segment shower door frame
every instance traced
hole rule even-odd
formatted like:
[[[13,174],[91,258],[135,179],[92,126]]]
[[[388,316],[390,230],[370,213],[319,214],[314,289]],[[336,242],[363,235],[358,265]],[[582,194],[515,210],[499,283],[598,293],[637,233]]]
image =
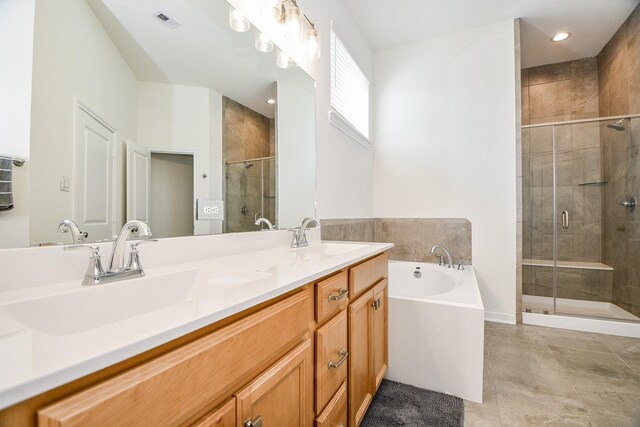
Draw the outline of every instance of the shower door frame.
[[[557,161],[556,126],[611,121],[615,121],[623,119],[629,119],[640,118],[640,114],[623,115],[602,117],[593,118],[542,123],[520,126],[521,130],[536,128],[552,127],[552,165],[553,171],[552,176],[553,188],[552,192],[553,198],[553,244],[552,248],[553,256],[552,291],[553,305],[552,312],[548,314],[530,313],[522,312],[523,316],[527,315],[559,317],[564,317],[594,321],[610,322],[629,325],[640,326],[640,321],[628,319],[619,319],[603,317],[599,317],[585,314],[565,313],[558,313],[557,308],[558,252],[558,214],[557,210],[558,206],[557,193]],[[640,332],[634,328],[631,335],[640,337]],[[549,326],[551,322],[542,321],[539,323],[533,323]],[[520,292],[520,306],[524,308],[522,304],[523,294]],[[596,327],[594,331],[608,333],[600,330]],[[519,244],[524,245],[524,240]]]

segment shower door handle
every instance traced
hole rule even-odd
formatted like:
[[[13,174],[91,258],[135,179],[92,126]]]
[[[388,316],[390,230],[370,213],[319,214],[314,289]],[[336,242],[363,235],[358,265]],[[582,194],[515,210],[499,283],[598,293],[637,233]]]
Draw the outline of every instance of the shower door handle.
[[[562,228],[564,229],[568,229],[569,227],[569,215],[568,211],[564,210],[563,212],[562,210]]]

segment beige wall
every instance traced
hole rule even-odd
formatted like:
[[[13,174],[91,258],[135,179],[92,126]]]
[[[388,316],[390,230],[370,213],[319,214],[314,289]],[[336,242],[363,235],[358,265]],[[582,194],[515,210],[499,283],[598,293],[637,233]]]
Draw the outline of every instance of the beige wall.
[[[116,230],[120,227],[124,217],[124,196],[123,141],[136,136],[136,78],[87,4],[80,0],[37,0],[35,14],[31,132],[30,206],[42,206],[45,213],[41,215],[31,209],[30,226],[30,241],[62,241],[60,234],[56,233],[57,226],[61,219],[73,218],[75,181],[74,183],[76,100],[86,105],[117,131],[118,158],[116,164]],[[71,192],[60,192],[59,184],[61,175],[72,177]]]
[[[602,124],[601,137],[604,171],[604,177],[609,183],[604,189],[604,208],[603,212],[604,242],[603,249],[604,262],[614,268],[612,302],[640,317],[640,268],[638,262],[640,258],[640,208],[632,212],[618,204],[632,195],[640,200],[640,117],[624,122],[626,131],[615,131],[607,128]],[[640,113],[640,5],[598,55],[598,69],[600,77],[600,112],[602,116],[636,114]]]

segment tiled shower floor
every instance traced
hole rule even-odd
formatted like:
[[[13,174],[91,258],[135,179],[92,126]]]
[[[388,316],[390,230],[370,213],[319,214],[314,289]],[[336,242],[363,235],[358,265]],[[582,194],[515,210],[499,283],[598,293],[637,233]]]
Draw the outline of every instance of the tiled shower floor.
[[[465,402],[465,426],[557,426],[640,427],[640,339],[613,336],[526,325],[508,325],[486,322],[485,330],[484,404]]]

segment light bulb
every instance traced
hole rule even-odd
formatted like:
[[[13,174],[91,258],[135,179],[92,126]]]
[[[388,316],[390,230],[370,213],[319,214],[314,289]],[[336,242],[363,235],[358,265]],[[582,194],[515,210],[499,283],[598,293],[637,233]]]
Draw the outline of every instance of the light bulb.
[[[301,25],[300,20],[301,12],[299,7],[295,6],[292,6],[286,10],[285,15],[285,21],[284,21],[286,37],[289,39],[294,40],[299,39],[301,35]]]
[[[278,12],[278,0],[262,0],[262,4],[260,9],[261,13],[264,17],[272,19],[276,19]]]
[[[320,37],[318,31],[311,27],[307,34],[307,52],[309,60],[315,61],[319,59],[321,54],[320,43]]]
[[[260,31],[256,30],[255,47],[258,51],[263,52],[270,52],[273,50],[274,46],[270,39]]]
[[[251,24],[249,22],[240,11],[236,9],[229,5],[229,25],[232,30],[239,32],[246,32],[251,28]]]
[[[294,66],[294,62],[291,59],[286,53],[279,49],[277,49],[276,59],[276,63],[279,68],[290,68]]]

